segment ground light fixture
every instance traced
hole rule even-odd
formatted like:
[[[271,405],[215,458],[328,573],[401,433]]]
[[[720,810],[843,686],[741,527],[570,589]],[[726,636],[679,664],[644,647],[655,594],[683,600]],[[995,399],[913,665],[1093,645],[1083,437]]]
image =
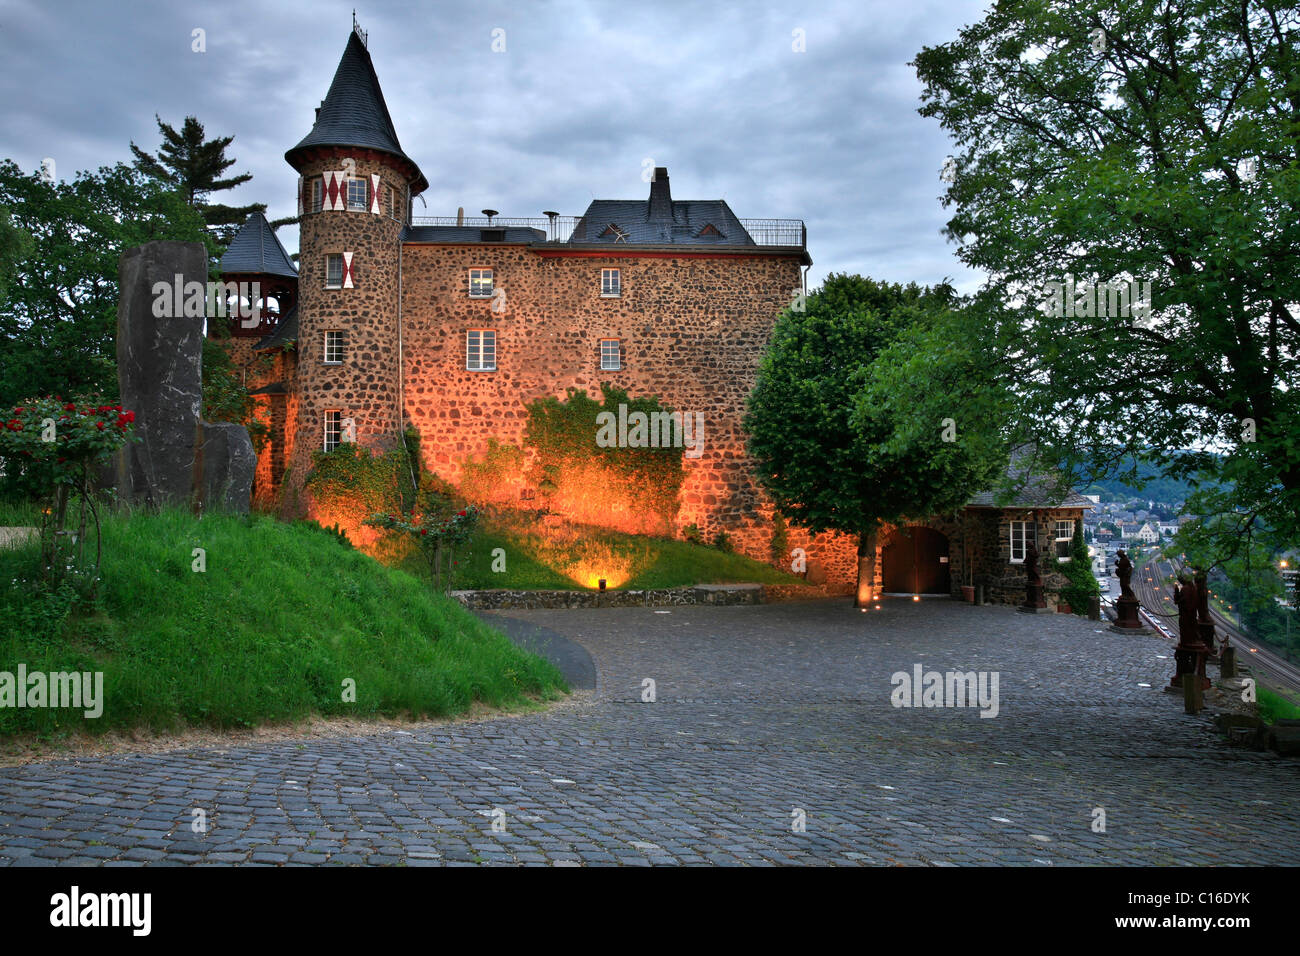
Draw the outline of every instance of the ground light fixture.
[[[919,602],[920,598],[919,594],[914,594],[912,600],[915,602]]]
[[[602,578],[598,582],[598,587],[600,592],[606,592],[607,583],[606,579]]]

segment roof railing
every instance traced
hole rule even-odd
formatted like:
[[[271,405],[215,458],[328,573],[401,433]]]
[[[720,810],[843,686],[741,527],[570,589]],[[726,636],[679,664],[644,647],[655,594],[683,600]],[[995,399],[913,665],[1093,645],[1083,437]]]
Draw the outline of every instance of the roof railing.
[[[550,217],[508,217],[462,216],[412,216],[411,225],[416,227],[423,226],[493,228],[509,227],[537,229],[545,234],[548,242],[594,241],[595,237],[573,240],[573,233],[583,217],[557,215]],[[739,221],[755,244],[759,246],[806,248],[807,240],[806,224],[800,219],[740,219]]]

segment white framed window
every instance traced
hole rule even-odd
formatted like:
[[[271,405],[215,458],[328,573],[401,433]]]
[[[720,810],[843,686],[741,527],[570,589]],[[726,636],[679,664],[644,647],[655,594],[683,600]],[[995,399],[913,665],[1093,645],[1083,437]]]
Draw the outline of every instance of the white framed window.
[[[342,364],[344,357],[344,332],[340,330],[327,330],[324,334],[324,351],[323,360],[325,364]]]
[[[317,213],[322,210],[323,202],[323,181],[322,177],[314,177],[311,181],[311,212]]]
[[[346,186],[347,190],[347,208],[350,210],[369,211],[369,184],[367,180],[362,178],[352,178],[347,180]]]
[[[621,355],[620,340],[611,338],[602,338],[600,342],[600,370],[621,370]]]
[[[1056,520],[1055,524],[1054,537],[1056,556],[1059,560],[1070,560],[1070,548],[1074,532],[1074,520]]]
[[[493,270],[489,268],[471,268],[469,272],[469,297],[474,298],[491,298],[493,294]]]
[[[342,289],[344,267],[343,254],[326,254],[326,270],[325,289]]]
[[[494,330],[471,329],[467,331],[466,358],[466,370],[481,371],[496,371],[496,334]]]
[[[603,268],[601,271],[601,297],[619,297],[621,294],[621,281],[620,270],[616,268]]]
[[[1028,543],[1033,542],[1036,546],[1036,523],[1028,521],[1010,521],[1010,563],[1019,564],[1024,562]]]
[[[324,439],[323,443],[324,451],[328,452],[334,450],[340,443],[342,435],[342,410],[333,409],[324,411]]]

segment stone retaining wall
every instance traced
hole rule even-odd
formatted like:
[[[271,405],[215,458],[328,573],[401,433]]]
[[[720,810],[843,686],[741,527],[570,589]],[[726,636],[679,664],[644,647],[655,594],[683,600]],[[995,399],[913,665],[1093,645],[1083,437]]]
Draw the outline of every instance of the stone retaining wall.
[[[580,591],[557,590],[541,591],[517,590],[467,590],[453,591],[452,596],[467,608],[476,610],[525,609],[560,609],[577,608],[673,606],[709,604],[716,605],[755,605],[763,603],[763,586],[754,585],[702,585],[691,587],[649,590]]]

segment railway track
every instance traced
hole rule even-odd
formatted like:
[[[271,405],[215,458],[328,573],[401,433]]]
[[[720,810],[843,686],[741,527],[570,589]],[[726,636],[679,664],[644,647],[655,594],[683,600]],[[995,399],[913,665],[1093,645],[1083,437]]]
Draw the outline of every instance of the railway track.
[[[1173,641],[1177,640],[1177,610],[1173,600],[1173,581],[1180,570],[1180,562],[1157,555],[1135,569],[1132,582],[1134,591],[1141,603],[1143,617],[1161,634]],[[1242,632],[1234,621],[1212,608],[1210,612],[1219,636],[1227,636],[1232,645],[1238,649],[1238,662],[1267,677],[1266,683],[1294,693],[1300,692],[1300,668],[1288,661],[1281,655]]]

